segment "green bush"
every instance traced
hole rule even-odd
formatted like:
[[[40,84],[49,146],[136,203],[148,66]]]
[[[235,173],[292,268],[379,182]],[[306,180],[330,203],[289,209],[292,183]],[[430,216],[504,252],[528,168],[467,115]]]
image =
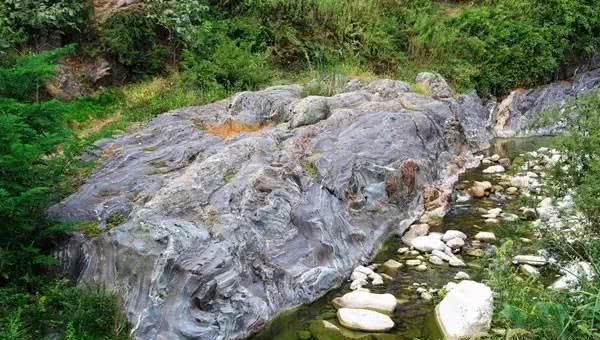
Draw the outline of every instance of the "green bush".
[[[169,57],[168,36],[161,26],[153,19],[140,12],[120,12],[113,15],[102,25],[99,31],[100,41],[108,52],[115,56],[118,62],[126,66],[135,75],[140,76],[148,74],[155,74],[163,69],[163,65]]]
[[[558,147],[564,158],[553,170],[553,183],[557,191],[567,192],[572,189],[575,193],[575,202],[579,210],[583,212],[591,223],[593,227],[589,230],[597,233],[600,232],[600,175],[600,126],[600,90],[596,89],[589,94],[581,95],[576,99],[570,101],[562,107],[549,110],[543,114],[539,123],[544,124],[562,122],[566,127],[566,133],[559,138]]]
[[[45,80],[53,75],[56,59],[69,50],[58,50],[36,55],[25,55],[11,67],[0,69],[0,339],[32,339],[46,336],[49,331],[55,331],[73,339],[127,339],[127,329],[119,310],[119,305],[113,296],[100,290],[79,290],[53,278],[49,273],[56,260],[50,253],[56,236],[70,229],[70,226],[54,223],[44,218],[48,205],[64,195],[64,184],[73,172],[78,170],[84,165],[75,157],[81,150],[82,143],[67,126],[68,117],[81,120],[98,115],[108,105],[112,103],[111,97],[82,98],[72,102],[62,102],[55,100],[44,101],[38,90]]]
[[[576,292],[560,291],[548,289],[541,280],[534,278],[524,279],[517,274],[516,268],[512,266],[510,259],[517,254],[514,250],[512,241],[507,241],[499,247],[488,269],[488,277],[489,283],[495,293],[494,308],[497,314],[494,327],[500,327],[508,329],[506,339],[533,339],[537,340],[554,339],[596,339],[600,333],[600,303],[600,279],[596,278],[584,285],[582,290]],[[586,254],[575,254],[572,249],[563,249],[571,256],[579,256],[583,255],[588,259],[596,259],[600,248],[600,243],[596,240],[585,244]]]
[[[191,43],[183,52],[183,62],[186,79],[192,82],[202,89],[226,93],[230,91],[255,89],[264,84],[271,79],[272,72],[267,61],[268,55],[266,51],[262,51],[256,46],[254,41],[245,39],[245,31],[240,32],[232,29],[231,22],[224,22],[206,23],[202,28],[196,31]]]

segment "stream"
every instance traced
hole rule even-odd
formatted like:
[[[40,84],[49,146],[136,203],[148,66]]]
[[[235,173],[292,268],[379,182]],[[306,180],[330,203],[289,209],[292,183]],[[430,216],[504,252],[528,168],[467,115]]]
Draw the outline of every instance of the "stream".
[[[488,165],[483,165],[467,170],[456,183],[450,210],[444,218],[440,227],[432,227],[429,232],[443,232],[452,229],[461,231],[468,236],[468,241],[459,256],[463,259],[467,266],[462,268],[450,267],[447,263],[436,265],[427,262],[428,270],[418,271],[411,267],[405,266],[392,275],[392,280],[385,280],[384,285],[367,287],[372,293],[391,293],[396,297],[399,303],[392,317],[396,327],[386,333],[368,333],[348,330],[340,326],[336,318],[336,310],[330,300],[350,292],[350,281],[332,290],[320,299],[309,305],[304,305],[280,314],[262,331],[250,338],[254,340],[336,340],[340,339],[385,340],[402,340],[407,339],[436,340],[442,337],[435,320],[434,309],[439,297],[429,301],[422,298],[416,291],[420,287],[432,290],[434,297],[436,291],[455,278],[456,272],[465,271],[473,280],[479,281],[483,278],[485,265],[489,260],[488,256],[493,253],[494,247],[488,245],[481,248],[483,256],[468,256],[467,252],[478,248],[472,244],[473,236],[481,231],[492,231],[501,239],[513,239],[517,240],[530,235],[517,230],[519,222],[502,222],[498,224],[486,224],[482,215],[483,209],[502,208],[502,212],[519,215],[518,195],[493,194],[481,199],[474,198],[459,203],[457,199],[457,191],[466,189],[472,181],[489,181],[495,186],[500,180],[499,176],[482,172]],[[484,156],[498,155],[512,161],[520,154],[553,144],[551,137],[532,137],[528,138],[498,139],[494,140],[490,149],[480,152]],[[371,263],[380,264],[390,259],[403,263],[417,256],[408,253],[401,255],[397,252],[398,248],[406,247],[399,236],[392,236],[382,246]],[[340,328],[335,330],[324,326],[323,319]],[[519,247],[524,251],[533,246],[522,241]]]

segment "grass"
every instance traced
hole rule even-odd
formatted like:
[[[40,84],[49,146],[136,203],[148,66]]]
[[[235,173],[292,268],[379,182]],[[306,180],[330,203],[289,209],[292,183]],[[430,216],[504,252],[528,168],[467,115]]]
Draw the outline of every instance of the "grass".
[[[302,164],[304,170],[307,175],[313,178],[315,178],[319,176],[318,170],[314,164],[314,163],[308,160],[303,160]]]
[[[430,88],[425,85],[420,83],[416,83],[416,84],[411,85],[411,91],[425,96],[432,96],[432,93]]]

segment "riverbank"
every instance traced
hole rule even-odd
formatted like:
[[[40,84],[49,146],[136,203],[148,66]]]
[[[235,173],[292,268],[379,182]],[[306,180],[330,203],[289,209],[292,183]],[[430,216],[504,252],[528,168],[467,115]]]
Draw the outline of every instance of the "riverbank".
[[[387,240],[373,260],[371,267],[384,276],[384,285],[365,285],[372,293],[392,293],[398,300],[399,304],[392,317],[397,327],[385,334],[380,334],[375,338],[398,339],[437,339],[441,335],[433,317],[434,304],[441,300],[443,288],[448,282],[454,280],[458,272],[466,273],[472,280],[482,280],[486,278],[486,268],[495,251],[495,245],[478,242],[474,238],[477,233],[484,231],[496,232],[501,242],[505,237],[531,237],[529,230],[524,229],[517,233],[512,232],[522,228],[520,220],[507,223],[488,224],[481,211],[502,208],[502,216],[510,218],[514,214],[519,214],[519,195],[508,195],[500,191],[490,192],[483,198],[473,198],[466,194],[474,182],[488,180],[496,186],[503,180],[499,175],[482,173],[490,164],[482,164],[476,168],[470,169],[459,178],[451,207],[441,224],[428,227],[429,234],[438,232],[442,233],[448,230],[458,230],[469,237],[458,256],[465,262],[465,267],[455,267],[433,260],[429,253],[405,249],[409,245],[403,244],[401,236],[393,236]],[[323,321],[339,327],[335,314],[335,308],[328,302],[351,291],[352,282],[348,282],[314,303],[283,314],[276,318],[265,331],[257,335],[252,339],[299,339],[310,334],[314,339],[330,339],[332,335],[323,335]],[[495,140],[493,147],[483,153],[480,157],[488,157],[498,154],[497,160],[507,158],[513,160],[522,153],[550,143],[548,138]],[[374,335],[339,328],[341,338],[369,338]],[[385,263],[390,260],[395,261],[403,266],[395,272]],[[407,261],[416,261],[421,261],[426,268],[407,265]]]

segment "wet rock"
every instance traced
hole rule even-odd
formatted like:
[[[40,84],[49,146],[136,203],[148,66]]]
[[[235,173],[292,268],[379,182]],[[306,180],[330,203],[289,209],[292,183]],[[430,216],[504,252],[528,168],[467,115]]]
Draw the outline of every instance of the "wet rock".
[[[529,277],[538,277],[540,273],[539,274],[539,270],[533,266],[528,264],[523,264],[519,266],[519,271],[525,275]]]
[[[469,189],[471,195],[477,198],[481,198],[486,196],[487,192],[491,191],[492,185],[489,181],[478,182],[480,181],[474,181],[473,186]]]
[[[489,218],[485,220],[484,223],[489,224],[498,224],[499,222],[499,220],[495,218]]]
[[[483,284],[468,280],[464,280],[459,283],[450,289],[448,293],[436,308],[436,317],[445,337],[451,339],[477,336],[489,330],[493,312],[493,295],[491,289]]]
[[[483,242],[492,243],[496,241],[496,237],[494,233],[490,232],[480,232],[475,235],[475,239]]]
[[[519,189],[515,187],[510,187],[506,189],[506,193],[507,193],[511,195],[516,195],[518,193]]]
[[[440,257],[436,256],[432,256],[429,258],[429,262],[436,265],[443,265],[444,263],[444,262]]]
[[[369,279],[371,279],[371,284],[375,286],[379,285],[383,285],[384,283],[382,275],[381,275],[377,273],[373,273],[369,275]]]
[[[444,214],[439,211],[429,211],[424,214],[421,217],[419,221],[422,223],[427,224],[433,227],[437,227],[441,225],[443,220]]]
[[[422,261],[417,259],[413,259],[411,260],[407,260],[406,263],[407,266],[415,267],[420,265],[422,262]]]
[[[489,159],[495,162],[498,162],[500,160],[501,156],[497,154],[495,154],[491,156],[490,157]]]
[[[456,238],[452,239],[447,242],[446,241],[447,246],[451,248],[452,249],[457,249],[462,248],[465,244],[464,240],[460,238]]]
[[[500,165],[494,165],[483,170],[482,172],[486,174],[491,174],[502,173],[506,171],[504,167]]]
[[[515,176],[510,179],[510,185],[513,187],[525,189],[528,188],[529,184],[529,177],[525,176]]]
[[[424,292],[420,294],[420,298],[426,301],[431,301],[433,299],[433,295],[429,292]]]
[[[428,224],[414,224],[416,225],[411,225],[410,227],[402,237],[402,241],[406,244],[410,246],[414,246],[413,245],[412,243],[415,238],[422,236],[426,236],[429,231],[429,227],[430,228]]]
[[[383,267],[386,272],[391,273],[395,273],[395,272],[403,267],[403,264],[395,260],[391,259],[390,259],[385,262],[384,261]]]
[[[402,247],[397,250],[397,252],[398,254],[403,255],[409,252],[411,250],[407,247]]]
[[[450,258],[449,265],[452,267],[464,267],[467,265],[462,260],[454,256]]]
[[[469,280],[470,278],[469,274],[461,271],[455,274],[457,275],[454,276],[454,280]]]
[[[524,208],[523,210],[522,208],[523,217],[527,220],[533,220],[537,219],[537,212],[532,208]]]
[[[421,264],[417,266],[416,265],[415,270],[420,272],[425,271],[428,269],[427,265],[423,264]]]
[[[359,291],[355,291],[345,294],[344,296],[333,299],[332,302],[336,308],[344,308],[367,309],[383,313],[390,314],[394,311],[397,305],[396,298],[391,294],[378,294]]]
[[[364,280],[366,281],[368,276],[365,274],[357,271],[353,271],[353,272],[351,275],[350,280],[354,281],[357,280]]]
[[[350,329],[371,332],[384,332],[388,331],[394,327],[394,323],[390,317],[384,314],[364,309],[341,308],[337,312],[337,318],[341,325]]]
[[[373,270],[370,268],[363,266],[357,266],[354,270],[353,272],[361,273],[367,276],[373,273]]]
[[[429,235],[427,236],[420,236],[416,238],[412,241],[412,246],[418,250],[422,252],[430,252],[434,250],[438,250],[443,251],[446,246],[441,240],[434,236]]]
[[[505,168],[509,168],[511,164],[511,162],[509,158],[502,158],[498,160],[498,163],[504,167]]]
[[[528,264],[534,266],[541,266],[546,265],[547,261],[543,256],[527,255],[520,255],[513,257],[512,263],[516,264]]]
[[[365,279],[358,279],[352,281],[350,287],[351,290],[358,290],[362,288],[368,284],[368,281]]]
[[[485,254],[483,250],[481,249],[470,249],[466,251],[466,255],[474,257],[483,257]]]
[[[552,284],[549,288],[552,289],[562,290],[563,289],[574,289],[581,285],[582,282],[586,280],[592,280],[596,275],[592,265],[588,262],[582,261],[577,262],[573,262],[561,269],[562,276]]]
[[[456,230],[448,230],[443,234],[442,239],[442,241],[447,242],[453,239],[458,238],[464,240],[468,239],[467,238],[467,235],[460,231]]]
[[[487,215],[492,218],[494,218],[498,216],[498,215],[502,213],[502,209],[500,208],[494,208],[487,211]],[[487,217],[489,217],[488,216],[484,216]]]
[[[443,260],[447,262],[449,262],[451,258],[451,256],[447,254],[443,251],[437,250],[433,250],[432,252],[432,256],[435,256],[442,259]]]

